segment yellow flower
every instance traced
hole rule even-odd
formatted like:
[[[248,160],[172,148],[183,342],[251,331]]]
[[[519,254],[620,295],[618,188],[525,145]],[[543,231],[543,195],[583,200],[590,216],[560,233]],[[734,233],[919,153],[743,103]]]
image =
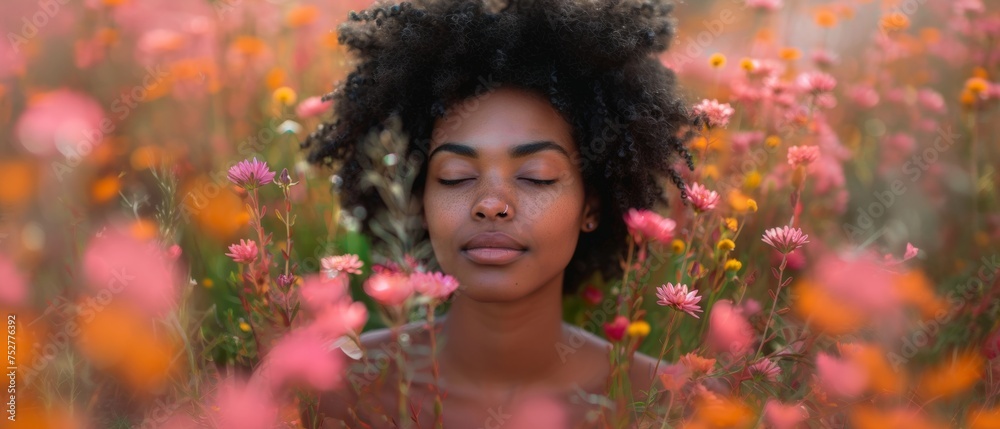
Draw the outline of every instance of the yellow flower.
[[[985,79],[989,79],[989,75],[987,70],[981,66],[975,66],[972,71],[972,75],[973,77],[977,77]]]
[[[989,83],[984,79],[980,77],[974,77],[967,80],[965,84],[965,89],[970,92],[977,95],[982,93],[986,91],[989,87]]]
[[[295,91],[287,86],[283,86],[276,89],[273,94],[273,99],[275,103],[283,105],[292,105],[296,102],[297,96]]]
[[[756,169],[747,174],[744,180],[744,189],[749,190],[755,189],[760,186],[762,180],[762,176]]]
[[[749,58],[743,58],[740,62],[740,66],[744,71],[748,72],[752,72],[756,69],[757,65],[756,61]]]
[[[209,278],[204,278],[206,279],[203,279],[202,283],[205,288],[211,288],[214,286],[214,282],[213,280]]]
[[[726,61],[726,57],[723,54],[719,53],[715,53],[710,56],[709,60],[709,64],[714,68],[718,68],[723,67]]]
[[[795,60],[801,57],[801,52],[797,48],[791,47],[783,47],[779,52],[779,57],[784,60],[789,61]]]
[[[719,176],[719,171],[717,166],[713,164],[705,165],[705,168],[702,175],[706,178],[717,179]]]
[[[684,241],[683,241],[679,239],[674,239],[671,244],[671,248],[673,252],[673,253],[678,254],[682,253],[685,249],[686,245],[685,245]]]
[[[735,218],[729,217],[728,217],[723,220],[725,227],[734,232],[738,229],[738,222]]]
[[[632,337],[645,337],[650,333],[651,327],[646,321],[640,320],[641,321],[632,322],[627,328],[627,334]]]
[[[742,267],[742,263],[738,260],[734,259],[731,259],[727,260],[724,266],[724,270],[727,271],[732,271],[734,272],[740,270]]]
[[[727,238],[728,239],[723,239],[718,242],[717,245],[717,249],[725,251],[730,251],[734,249],[735,248],[735,244],[732,240]]]
[[[773,148],[781,144],[782,141],[780,137],[776,135],[771,135],[766,138],[764,142],[768,147]]]
[[[241,321],[239,324],[239,328],[243,331],[246,332],[250,332],[251,328],[249,324]]]
[[[973,106],[976,102],[977,98],[976,94],[969,90],[966,89],[961,92],[959,99],[960,103],[965,106]]]
[[[753,210],[751,211],[756,212],[758,211],[758,207],[757,202],[753,199],[747,199],[747,202],[746,202],[748,209]]]

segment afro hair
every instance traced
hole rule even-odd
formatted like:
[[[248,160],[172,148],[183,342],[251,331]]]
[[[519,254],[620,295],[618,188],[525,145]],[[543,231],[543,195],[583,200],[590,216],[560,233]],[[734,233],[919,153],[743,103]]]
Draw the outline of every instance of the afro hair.
[[[654,0],[510,0],[501,4],[487,0],[417,0],[398,4],[379,2],[361,13],[351,12],[348,21],[339,26],[339,39],[357,58],[356,68],[323,100],[333,100],[333,120],[320,125],[302,144],[311,163],[334,168],[341,179],[338,191],[343,208],[363,207],[368,215],[386,209],[378,193],[363,186],[367,134],[387,128],[390,117],[396,117],[409,141],[406,157],[416,154],[426,159],[435,120],[445,115],[450,106],[499,84],[512,85],[544,95],[569,123],[582,158],[579,165],[587,192],[598,192],[601,203],[599,228],[581,237],[564,276],[564,291],[572,291],[597,271],[607,280],[622,274],[620,259],[626,249],[628,231],[622,216],[631,208],[652,209],[656,203],[668,204],[662,184],[672,180],[686,199],[683,178],[674,166],[694,167],[685,145],[701,120],[691,114],[678,93],[675,75],[656,56],[667,49],[674,32],[670,5]],[[426,175],[425,162],[414,183],[414,195],[419,199]],[[367,222],[361,221],[362,232],[371,237]]]

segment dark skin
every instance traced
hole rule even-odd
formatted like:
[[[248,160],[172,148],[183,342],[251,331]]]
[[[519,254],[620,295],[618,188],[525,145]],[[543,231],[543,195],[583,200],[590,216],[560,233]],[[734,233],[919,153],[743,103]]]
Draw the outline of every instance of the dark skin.
[[[605,395],[610,370],[608,342],[562,321],[562,275],[573,254],[580,235],[596,229],[600,200],[586,190],[576,161],[579,157],[569,124],[543,96],[517,88],[503,87],[460,103],[436,123],[423,198],[425,222],[434,252],[443,272],[455,277],[461,285],[446,316],[437,320],[439,383],[444,394],[444,427],[501,427],[520,402],[539,394],[551,396],[566,406],[571,427],[601,426],[586,423],[586,414],[600,408],[582,399],[586,394]],[[373,427],[396,427],[377,415],[398,419],[398,374],[385,356],[393,354],[399,334],[405,334],[412,349],[424,349],[431,343],[426,323],[415,323],[394,334],[387,330],[368,332],[361,336],[368,371],[353,380],[365,385],[367,401],[360,403],[353,389],[321,395],[321,412],[361,428],[347,408],[354,403],[362,421]],[[500,265],[486,265],[472,260],[462,249],[473,235],[489,231],[504,232],[526,248],[514,261]],[[413,371],[410,404],[419,414],[419,427],[434,427],[433,373],[428,358],[411,357]],[[637,353],[630,368],[633,399],[643,401],[649,389],[659,387],[652,380],[656,359]],[[323,427],[342,427],[335,419],[328,419]]]

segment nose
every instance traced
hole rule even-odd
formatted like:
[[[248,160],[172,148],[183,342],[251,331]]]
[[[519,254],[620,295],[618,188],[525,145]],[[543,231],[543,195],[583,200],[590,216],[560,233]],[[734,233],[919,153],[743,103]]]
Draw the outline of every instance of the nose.
[[[488,219],[492,220],[507,219],[512,217],[513,212],[513,208],[507,203],[502,202],[499,198],[489,197],[480,200],[475,206],[473,210],[474,219],[481,220]]]

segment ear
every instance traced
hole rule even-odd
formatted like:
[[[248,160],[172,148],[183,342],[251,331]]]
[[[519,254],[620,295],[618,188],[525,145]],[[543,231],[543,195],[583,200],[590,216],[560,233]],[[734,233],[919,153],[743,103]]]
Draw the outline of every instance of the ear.
[[[584,232],[591,232],[597,229],[597,227],[600,221],[601,203],[599,196],[595,193],[589,193],[585,199],[583,214],[583,219],[580,229]]]

